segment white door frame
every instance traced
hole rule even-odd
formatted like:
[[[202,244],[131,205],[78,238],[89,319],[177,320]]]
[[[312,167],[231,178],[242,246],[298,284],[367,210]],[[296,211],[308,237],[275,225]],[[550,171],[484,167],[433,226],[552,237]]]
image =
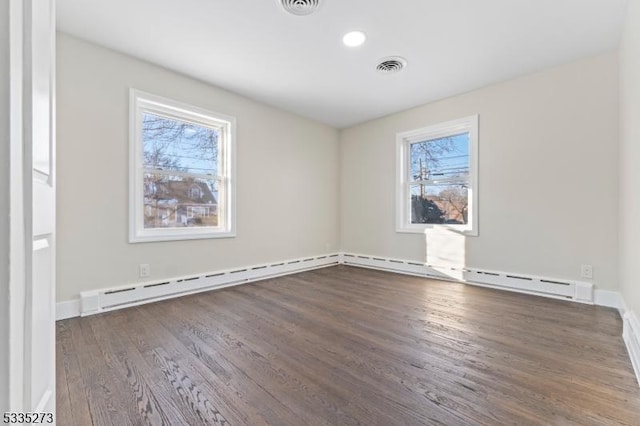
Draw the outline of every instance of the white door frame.
[[[10,392],[9,404],[10,410],[22,410],[24,406],[24,331],[26,267],[25,262],[26,255],[25,240],[26,236],[25,227],[26,220],[25,215],[29,214],[28,220],[31,220],[30,212],[25,211],[24,194],[25,181],[24,176],[23,106],[22,102],[23,96],[23,8],[19,0],[10,0],[10,271],[9,294],[10,298],[9,313],[9,386]]]
[[[50,111],[48,132],[51,142],[52,180],[55,175],[54,143],[55,139],[55,13],[54,0],[10,0],[10,207],[9,347],[9,409],[14,412],[23,412],[44,410],[49,411],[55,410],[55,345],[47,350],[45,370],[52,378],[47,396],[33,403],[31,368],[33,357],[29,340],[35,330],[30,328],[33,324],[30,319],[32,294],[30,287],[32,275],[33,233],[33,153],[32,141],[36,125],[33,120],[33,76],[42,74],[35,64],[31,42],[38,37],[50,37],[51,44],[50,58],[38,57],[36,62],[50,61],[49,82],[50,86],[49,95],[44,100],[49,103]],[[34,2],[40,2],[39,7],[50,2],[51,6],[48,20],[31,19]],[[50,241],[52,251],[51,278],[55,284],[55,238]],[[55,286],[47,301],[55,309]],[[55,328],[51,323],[50,336],[55,343]]]

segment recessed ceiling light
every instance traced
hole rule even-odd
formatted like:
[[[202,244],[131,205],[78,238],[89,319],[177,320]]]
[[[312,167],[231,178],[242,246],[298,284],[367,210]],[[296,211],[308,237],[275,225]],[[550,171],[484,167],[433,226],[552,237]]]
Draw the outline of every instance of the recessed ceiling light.
[[[353,31],[348,33],[343,36],[343,42],[346,46],[351,47],[356,47],[361,45],[365,42],[366,38],[365,34],[360,31]]]

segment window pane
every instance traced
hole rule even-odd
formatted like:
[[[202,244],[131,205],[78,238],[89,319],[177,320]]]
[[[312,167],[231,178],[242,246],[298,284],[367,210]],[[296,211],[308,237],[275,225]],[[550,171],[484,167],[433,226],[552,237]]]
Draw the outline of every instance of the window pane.
[[[210,227],[218,225],[218,181],[147,173],[144,177],[144,228],[150,228]]]
[[[467,177],[469,174],[469,132],[461,134],[427,141],[414,143],[410,144],[411,180],[435,180],[456,177]]]
[[[411,185],[410,195],[411,197],[411,224],[468,224],[468,184],[461,184],[453,184]]]
[[[207,127],[183,121],[167,118],[152,114],[144,113],[142,134],[143,142],[143,165],[145,169],[173,170],[192,173],[218,175],[218,145],[220,134],[220,130]]]

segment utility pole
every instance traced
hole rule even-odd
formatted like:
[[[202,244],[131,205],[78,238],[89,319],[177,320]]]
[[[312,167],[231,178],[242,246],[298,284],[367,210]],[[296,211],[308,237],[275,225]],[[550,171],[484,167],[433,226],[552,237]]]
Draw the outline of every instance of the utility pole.
[[[420,195],[421,199],[425,199],[425,191],[424,184],[421,182],[425,179],[423,167],[422,158],[419,159],[420,171],[420,175],[419,173],[421,183],[420,184]]]

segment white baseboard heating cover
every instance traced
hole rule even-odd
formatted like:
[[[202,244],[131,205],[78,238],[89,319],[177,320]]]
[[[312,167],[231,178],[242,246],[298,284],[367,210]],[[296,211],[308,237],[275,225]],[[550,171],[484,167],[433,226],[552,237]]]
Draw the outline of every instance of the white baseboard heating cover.
[[[347,253],[341,253],[341,263],[348,265],[377,269],[406,274],[446,280],[464,282],[470,284],[519,292],[560,299],[570,300],[583,303],[593,304],[593,283],[542,277],[525,274],[501,272],[468,268],[441,267],[418,262]]]
[[[303,258],[227,270],[160,281],[135,284],[113,288],[81,292],[80,297],[81,304],[80,309],[81,316],[85,316],[113,310],[205,291],[247,283],[284,275],[335,265],[339,263],[339,254],[330,254]]]

